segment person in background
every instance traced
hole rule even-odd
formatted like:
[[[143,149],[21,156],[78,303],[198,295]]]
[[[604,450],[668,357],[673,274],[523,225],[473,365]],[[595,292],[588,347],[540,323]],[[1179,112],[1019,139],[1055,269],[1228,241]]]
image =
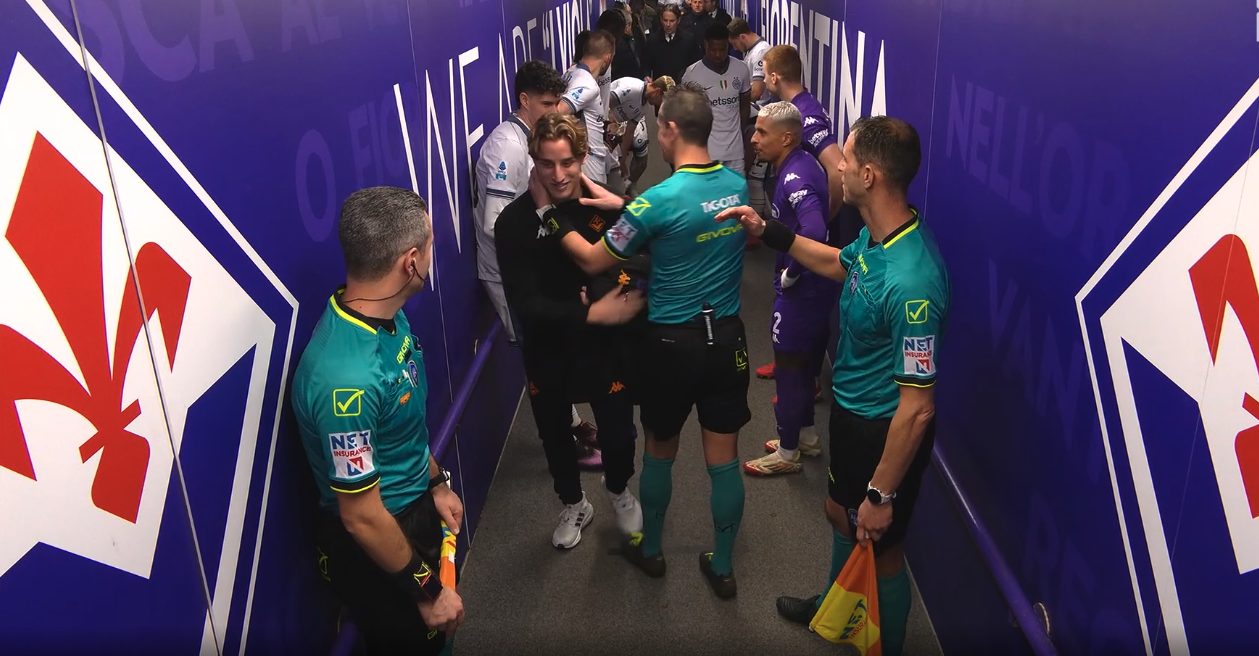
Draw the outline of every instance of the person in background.
[[[709,153],[726,167],[742,175],[745,171],[746,148],[745,143],[745,127],[750,124],[750,91],[751,75],[745,63],[729,56],[729,32],[724,25],[712,24],[706,33],[704,58],[688,67],[681,83],[693,82],[705,90],[711,102],[713,121],[708,148]]]
[[[686,0],[685,4],[686,10],[682,17],[680,26],[683,31],[690,34],[695,43],[702,45],[708,29],[713,22],[713,17],[706,9],[706,0]]]
[[[358,190],[342,204],[337,230],[346,266],[346,285],[330,296],[294,374],[291,396],[299,435],[320,496],[316,535],[320,572],[355,620],[370,654],[440,654],[464,617],[463,602],[455,589],[444,585],[439,576],[444,523],[458,535],[464,506],[450,485],[450,473],[440,467],[430,450],[426,415],[427,385],[423,354],[402,308],[408,299],[424,289],[432,257],[432,224],[424,200],[410,190],[382,186]]]
[[[644,108],[649,105],[658,111],[665,93],[677,85],[672,78],[665,76],[648,82],[637,78],[621,78],[613,81],[611,88],[609,115],[607,123],[609,135],[616,135],[609,143],[621,163],[619,170],[628,172],[628,177],[623,180],[624,195],[634,195],[631,191],[634,184],[646,169],[649,141]],[[618,191],[618,181],[612,181],[613,191]]]
[[[755,120],[761,108],[773,100],[773,96],[768,92],[764,80],[764,56],[771,46],[752,30],[744,18],[736,18],[731,21],[729,26],[731,46],[737,49],[743,56],[743,60],[751,72],[751,104],[750,117]],[[747,155],[747,177],[749,185],[749,204],[761,213],[766,213],[766,183],[769,172],[767,163],[750,151]]]
[[[650,75],[653,79],[669,77],[679,81],[688,67],[701,57],[701,49],[688,30],[680,29],[682,11],[677,4],[667,4],[659,11],[660,29],[649,37],[647,46]]]
[[[844,283],[840,303],[844,320],[836,350],[832,382],[833,402],[829,430],[830,465],[826,516],[833,528],[831,566],[822,595],[806,598],[778,597],[778,614],[791,621],[807,625],[857,543],[873,542],[876,562],[881,641],[884,655],[901,655],[912,598],[902,545],[934,443],[936,364],[951,305],[948,273],[932,233],[907,198],[908,189],[921,164],[921,144],[915,128],[901,120],[879,115],[855,121],[843,147],[840,168],[844,204],[857,208],[864,224],[855,241],[840,249],[796,234],[780,222],[766,221],[748,206],[723,210],[718,219],[737,219],[746,230],[760,234],[766,246],[784,253],[813,272]]]
[[[593,32],[583,30],[576,38],[578,61],[563,74],[566,87],[556,111],[565,114],[572,114],[584,120],[589,141],[589,151],[584,161],[583,170],[588,177],[601,184],[607,183],[609,151],[605,141],[604,128],[608,100],[602,89],[607,87],[599,81],[609,73],[615,50],[615,36],[601,29]],[[619,18],[621,12],[612,12]]]

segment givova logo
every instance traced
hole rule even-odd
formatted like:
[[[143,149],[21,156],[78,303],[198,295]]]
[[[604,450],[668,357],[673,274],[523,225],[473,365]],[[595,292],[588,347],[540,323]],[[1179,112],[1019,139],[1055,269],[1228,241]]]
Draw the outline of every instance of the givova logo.
[[[82,93],[84,71],[79,46],[44,6],[31,2],[32,14],[13,14],[48,32],[48,46],[30,51],[36,65],[22,52],[9,51],[2,66],[12,64],[0,96],[0,274],[6,282],[7,302],[0,307],[0,347],[8,370],[0,385],[0,499],[0,520],[7,532],[0,544],[0,587],[14,603],[39,563],[86,559],[100,566],[71,563],[83,585],[74,593],[78,603],[92,604],[94,616],[113,617],[136,602],[99,583],[146,581],[154,599],[172,597],[172,586],[210,600],[185,622],[206,654],[222,647],[235,592],[248,609],[266,507],[262,463],[270,461],[296,303],[123,92],[93,61],[99,101],[112,112],[109,146],[61,94]],[[196,532],[198,574],[172,581],[173,550],[162,541],[189,529]],[[185,451],[201,455],[212,450],[216,456],[173,471]],[[114,147],[128,140],[147,156],[131,162]],[[202,424],[232,426],[232,433],[210,432]],[[53,602],[23,599],[24,604],[41,608]],[[75,87],[66,81],[67,66],[75,68]],[[170,199],[183,202],[177,215]],[[239,635],[243,645],[248,611]],[[22,575],[4,581],[18,567]],[[250,509],[256,526],[245,522]]]
[[[1153,203],[1077,296],[1077,300],[1135,593],[1148,651],[1162,651],[1163,638],[1170,653],[1218,650],[1229,638],[1218,633],[1217,626],[1242,626],[1259,593],[1259,421],[1259,222],[1259,186],[1254,183],[1259,154],[1244,160],[1237,155],[1249,151],[1254,112],[1259,103],[1258,80]],[[1216,624],[1196,623],[1181,609],[1187,606],[1215,608]],[[1161,241],[1142,234],[1153,224],[1166,236]]]

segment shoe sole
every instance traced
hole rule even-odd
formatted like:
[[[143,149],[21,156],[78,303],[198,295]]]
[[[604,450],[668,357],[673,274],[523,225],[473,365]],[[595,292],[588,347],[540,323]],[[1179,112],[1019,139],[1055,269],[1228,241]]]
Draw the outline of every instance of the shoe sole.
[[[821,456],[822,452],[820,448],[816,451],[806,450],[802,448],[798,448],[797,451],[802,457],[816,458]],[[773,453],[777,451],[777,445],[771,446],[771,442],[767,441],[763,446],[766,453]]]
[[[557,544],[553,542],[552,543],[554,547],[560,550],[570,550],[576,547],[581,542],[582,532],[592,521],[594,513],[594,509],[592,504],[591,510],[587,515],[584,521],[579,528],[576,540],[570,545],[566,546]]]
[[[759,477],[768,477],[791,474],[801,473],[802,467],[777,471],[767,471],[759,469],[753,466],[749,462],[743,464],[743,472],[749,475]]]

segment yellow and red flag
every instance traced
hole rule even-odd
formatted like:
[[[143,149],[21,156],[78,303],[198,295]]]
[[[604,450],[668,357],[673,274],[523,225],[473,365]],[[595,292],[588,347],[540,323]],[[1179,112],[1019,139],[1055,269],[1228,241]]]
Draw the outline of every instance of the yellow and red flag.
[[[811,630],[831,642],[854,645],[863,656],[882,656],[880,636],[876,570],[872,542],[867,542],[863,545],[858,545],[853,551],[810,623]]]

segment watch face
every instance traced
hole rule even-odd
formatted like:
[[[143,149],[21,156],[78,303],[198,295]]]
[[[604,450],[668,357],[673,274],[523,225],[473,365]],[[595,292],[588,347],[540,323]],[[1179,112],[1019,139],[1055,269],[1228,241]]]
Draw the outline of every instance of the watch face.
[[[882,503],[882,496],[880,492],[874,489],[868,489],[866,493],[868,500],[872,503],[878,505]]]

